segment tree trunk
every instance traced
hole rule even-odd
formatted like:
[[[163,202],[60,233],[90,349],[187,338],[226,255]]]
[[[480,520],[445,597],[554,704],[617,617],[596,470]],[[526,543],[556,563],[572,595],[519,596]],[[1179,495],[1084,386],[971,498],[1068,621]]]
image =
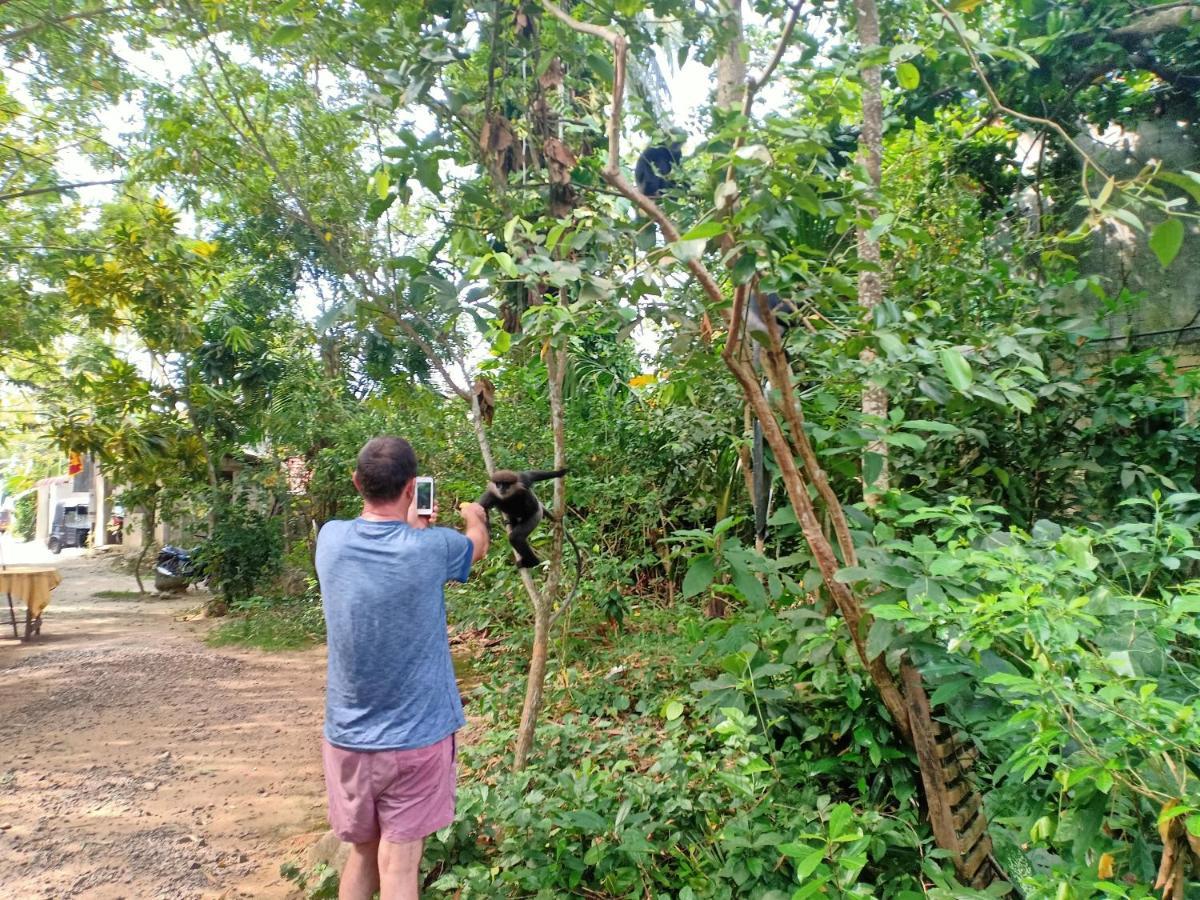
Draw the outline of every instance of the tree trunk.
[[[548,653],[548,644],[552,621],[551,614],[554,601],[559,594],[562,580],[566,505],[564,479],[555,479],[551,512],[553,520],[553,546],[548,574],[541,592],[534,584],[529,569],[521,569],[521,576],[534,605],[534,637],[524,703],[514,759],[514,771],[521,771],[526,765],[532,748],[543,695]],[[554,449],[554,469],[566,467],[565,436],[565,421],[562,396],[562,388],[567,359],[566,348],[558,348],[547,354],[548,388]]]
[[[143,530],[141,550],[135,564],[134,574],[140,593],[147,593],[142,580],[141,572],[145,557],[154,540],[154,535],[156,524],[157,492],[152,494],[148,506],[143,506]]]
[[[866,171],[872,195],[877,195],[881,184],[882,128],[881,70],[877,64],[863,69],[862,78],[863,123],[859,145],[858,162]],[[865,319],[869,320],[875,307],[883,301],[882,261],[879,243],[868,235],[870,224],[878,214],[873,197],[858,208],[857,248],[860,261],[867,265],[859,274],[859,302]],[[855,0],[860,51],[866,53],[879,47],[879,20],[875,0]],[[878,455],[882,461],[879,473],[868,485],[864,463],[864,496],[868,505],[874,505],[889,486],[887,445],[881,440],[869,442],[865,452]],[[861,404],[862,414],[886,420],[890,400],[885,389],[873,381],[868,381],[864,388]],[[876,358],[872,350],[864,350],[859,358],[866,364],[871,364]]]
[[[727,47],[718,59],[717,68],[717,106],[723,110],[741,107],[745,93],[747,76],[741,0],[722,0],[723,14],[727,31],[730,37]]]
[[[546,578],[539,592],[528,569],[521,569],[521,576],[534,607],[534,637],[524,703],[514,759],[514,772],[525,768],[532,747],[542,700],[547,663],[549,634],[558,614],[553,613],[555,601],[560,599],[563,569],[566,504],[564,479],[554,479],[551,512],[553,542]],[[552,342],[545,353],[555,469],[566,468],[565,423],[562,391],[569,354],[564,342],[557,346]],[[547,102],[543,92],[556,89],[555,78],[535,80],[534,108],[546,111],[538,119],[541,130],[539,135],[541,147],[549,147],[552,141],[561,141],[558,113],[553,105]],[[558,217],[567,216],[577,204],[577,193],[568,186],[563,190],[555,191],[552,184],[550,195],[550,213]],[[559,291],[559,303],[566,307],[569,299],[565,287]],[[547,162],[554,183],[553,165]]]
[[[537,720],[543,696],[544,682],[547,665],[549,632],[549,604],[544,601],[535,604],[534,615],[534,632],[527,683],[527,687],[514,757],[513,770],[519,772],[525,768],[533,743]],[[538,593],[529,569],[521,569],[521,577],[532,596]]]

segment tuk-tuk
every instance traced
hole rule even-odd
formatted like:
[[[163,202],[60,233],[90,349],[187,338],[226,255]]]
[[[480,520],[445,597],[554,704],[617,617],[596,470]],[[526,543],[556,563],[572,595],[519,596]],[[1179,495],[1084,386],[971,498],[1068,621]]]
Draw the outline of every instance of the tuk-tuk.
[[[57,555],[64,547],[83,547],[88,544],[92,525],[91,516],[88,504],[71,501],[61,501],[55,504],[47,544],[48,549]]]

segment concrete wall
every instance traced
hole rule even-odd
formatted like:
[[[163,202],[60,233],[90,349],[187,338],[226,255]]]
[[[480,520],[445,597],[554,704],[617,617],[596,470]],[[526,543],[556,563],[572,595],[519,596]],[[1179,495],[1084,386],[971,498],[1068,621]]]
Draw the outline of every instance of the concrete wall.
[[[1164,270],[1148,246],[1148,234],[1163,218],[1142,208],[1132,210],[1145,222],[1146,234],[1120,221],[1107,220],[1102,231],[1092,236],[1080,267],[1086,273],[1100,275],[1110,298],[1118,298],[1124,289],[1136,298],[1135,302],[1111,311],[1096,300],[1085,296],[1080,302],[1080,310],[1104,323],[1111,338],[1091,344],[1096,353],[1111,356],[1126,351],[1152,348],[1176,357],[1180,370],[1200,368],[1200,222],[1185,220],[1185,238],[1177,258]],[[1165,116],[1141,123],[1135,133],[1114,127],[1102,134],[1080,135],[1080,143],[1103,166],[1118,179],[1135,176],[1147,166],[1160,163],[1165,171],[1200,170],[1200,151],[1191,125]],[[1184,193],[1166,185],[1170,196],[1180,196]],[[1092,190],[1098,194],[1102,184],[1094,178]]]

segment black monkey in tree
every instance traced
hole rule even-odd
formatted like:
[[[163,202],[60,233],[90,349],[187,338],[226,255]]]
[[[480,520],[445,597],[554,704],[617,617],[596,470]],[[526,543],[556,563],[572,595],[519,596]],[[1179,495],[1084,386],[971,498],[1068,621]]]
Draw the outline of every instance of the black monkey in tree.
[[[649,198],[655,199],[661,196],[664,191],[672,189],[675,185],[670,172],[682,162],[683,141],[675,140],[670,143],[651,146],[642,151],[636,163],[634,173],[638,189]]]
[[[494,506],[504,515],[509,542],[518,556],[518,568],[533,568],[542,562],[529,544],[529,537],[546,513],[545,508],[531,486],[538,482],[563,477],[567,472],[567,468],[551,471],[536,470],[528,471],[498,470],[492,474],[487,488],[478,502],[489,513]]]

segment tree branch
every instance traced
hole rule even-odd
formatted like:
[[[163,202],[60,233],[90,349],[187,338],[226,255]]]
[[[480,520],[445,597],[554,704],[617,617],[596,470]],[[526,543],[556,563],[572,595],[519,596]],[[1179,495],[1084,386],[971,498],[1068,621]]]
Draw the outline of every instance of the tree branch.
[[[798,0],[793,7],[773,57],[760,77],[749,79],[744,104],[744,112],[748,115],[754,96],[770,79],[782,58],[798,20],[799,13],[804,0]]]
[[[50,193],[61,193],[84,187],[121,184],[123,179],[102,180],[70,183],[41,188],[23,190],[0,195],[0,202],[26,197]]]
[[[108,14],[128,10],[118,7],[106,7],[97,9],[78,12],[54,18],[38,19],[37,24],[31,25],[0,34],[0,44],[13,42],[36,32],[44,28],[58,26],[70,21],[97,18]]]
[[[788,45],[798,19],[804,0],[796,0],[772,58],[763,73],[756,78],[752,77],[748,80],[743,98],[742,115],[744,119],[749,120],[756,95],[770,79],[781,60]],[[745,132],[741,131],[735,140],[732,153],[735,153],[745,142]],[[726,172],[726,181],[733,180],[733,161],[731,152],[731,159]]]

